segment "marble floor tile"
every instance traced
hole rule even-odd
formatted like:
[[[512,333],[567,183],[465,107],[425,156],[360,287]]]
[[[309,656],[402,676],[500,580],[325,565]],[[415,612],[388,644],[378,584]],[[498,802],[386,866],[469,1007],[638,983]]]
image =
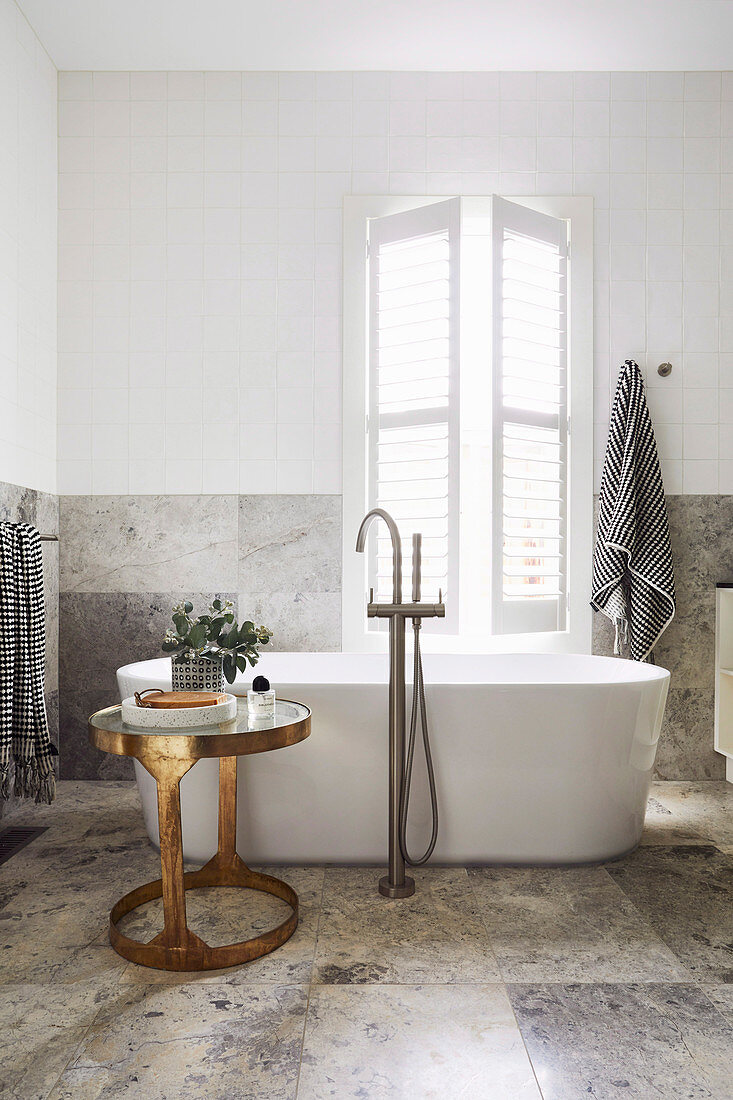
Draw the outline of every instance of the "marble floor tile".
[[[32,1100],[46,1097],[58,1078],[72,1058],[96,1016],[106,992],[98,980],[86,978],[72,987],[39,985],[26,982],[3,986],[0,996],[0,1092],[6,1100]]]
[[[36,984],[58,984],[69,985],[92,978],[115,984],[119,982],[128,963],[109,946],[107,924],[94,943],[76,947],[65,947],[41,940],[36,936],[29,935],[27,942],[11,949],[4,949],[0,955],[0,999],[6,985],[26,981]]]
[[[728,982],[733,980],[733,857],[711,846],[682,846],[669,848],[653,847],[640,848],[625,859],[607,865],[607,871],[657,934],[697,980],[711,982]]]
[[[733,1031],[698,986],[691,984],[624,984],[526,985],[512,984],[507,989],[545,1100],[615,1100],[622,1095],[626,1100],[689,1100],[694,1097],[729,1100],[731,1093],[731,1066],[733,1059]]]
[[[288,882],[299,895],[299,922],[295,933],[284,945],[268,955],[241,966],[219,970],[196,976],[197,980],[235,985],[257,982],[272,982],[278,984],[301,984],[310,982],[312,972],[323,887],[324,869],[320,867],[266,867],[261,869]],[[187,892],[187,918],[190,927],[210,945],[234,942],[254,936],[274,927],[289,915],[290,907],[279,899],[261,892],[231,888],[213,888]],[[130,937],[147,940],[160,931],[163,925],[162,906],[159,900],[142,907],[122,920],[121,927]],[[125,972],[123,982],[184,984],[191,979],[192,975],[152,970],[132,963]]]
[[[563,868],[470,868],[468,874],[504,981],[685,981],[691,977],[601,866]]]
[[[123,986],[106,1002],[87,1034],[72,1064],[66,1069],[50,1095],[52,1100],[93,1100],[120,1097],[159,1098],[163,1100],[250,1100],[254,1097],[272,1100],[295,1100],[307,1000],[307,988],[300,986],[248,985],[239,987],[190,984],[183,986]]]
[[[724,781],[706,781],[693,783],[673,782],[654,784],[652,794],[669,813],[678,827],[696,833],[717,846],[733,846],[733,785]]]
[[[326,869],[323,904],[317,944],[314,981],[331,984],[493,982],[499,980],[498,970],[485,929],[479,917],[464,868],[412,869],[417,887],[414,897],[392,901],[378,894],[377,883],[384,870],[371,867]]]
[[[707,844],[709,840],[688,825],[675,813],[662,802],[661,797],[657,797],[653,790],[648,799],[644,827],[640,842],[641,846],[652,845]]]
[[[51,884],[43,889],[30,885],[19,891],[8,905],[0,911],[0,958],[19,949],[27,949],[30,944],[52,948],[72,948],[91,944],[107,921],[109,906],[98,906],[94,899],[86,900],[75,886],[63,888],[60,884]]]
[[[701,987],[708,998],[731,1026],[733,1028],[733,984],[729,984],[722,985],[704,985]],[[733,1051],[730,1056],[733,1062]],[[733,1069],[731,1075],[733,1079]]]
[[[328,1098],[370,1100],[469,1100],[541,1100],[541,1095],[503,986],[485,985],[313,986],[310,997],[297,1100],[324,1100]]]

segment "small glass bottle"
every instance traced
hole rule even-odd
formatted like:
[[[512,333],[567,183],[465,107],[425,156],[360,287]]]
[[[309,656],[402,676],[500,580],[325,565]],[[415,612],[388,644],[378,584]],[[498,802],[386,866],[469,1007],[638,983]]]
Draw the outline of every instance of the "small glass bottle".
[[[263,676],[259,675],[254,679],[251,690],[247,692],[248,714],[250,718],[259,719],[271,719],[275,717],[275,691],[271,689],[269,681]]]

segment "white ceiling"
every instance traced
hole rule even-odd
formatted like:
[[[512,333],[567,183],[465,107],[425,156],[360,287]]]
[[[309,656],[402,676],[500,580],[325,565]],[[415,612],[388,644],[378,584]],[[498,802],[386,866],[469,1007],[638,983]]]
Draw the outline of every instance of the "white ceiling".
[[[17,1],[59,69],[362,70],[626,70],[733,69],[733,0],[39,0],[37,0]]]

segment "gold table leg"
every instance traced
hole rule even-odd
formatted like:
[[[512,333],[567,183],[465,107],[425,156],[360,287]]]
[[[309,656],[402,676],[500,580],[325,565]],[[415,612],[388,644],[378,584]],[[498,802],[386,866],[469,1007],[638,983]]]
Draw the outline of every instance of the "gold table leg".
[[[196,761],[155,758],[141,761],[157,782],[162,877],[135,889],[121,898],[110,911],[110,943],[119,954],[131,961],[154,968],[175,971],[197,971],[229,967],[256,959],[280,947],[294,932],[298,922],[298,896],[290,886],[277,878],[256,872],[247,867],[236,852],[237,757],[221,757],[219,763],[219,812],[217,852],[201,869],[184,873],[180,809],[180,780]],[[237,887],[260,890],[280,898],[290,905],[292,912],[287,919],[271,931],[237,943],[212,947],[190,930],[187,925],[185,890],[217,886]],[[162,896],[164,909],[164,929],[146,944],[126,936],[117,928],[120,919],[137,907]]]

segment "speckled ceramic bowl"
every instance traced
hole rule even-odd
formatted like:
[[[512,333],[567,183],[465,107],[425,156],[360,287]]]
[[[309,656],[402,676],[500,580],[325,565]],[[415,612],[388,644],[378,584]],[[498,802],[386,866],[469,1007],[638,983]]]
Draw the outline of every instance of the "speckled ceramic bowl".
[[[158,729],[183,729],[214,725],[236,718],[237,709],[237,698],[227,692],[225,701],[211,706],[170,709],[141,708],[137,706],[134,695],[122,701],[122,719],[125,724],[139,728]]]

